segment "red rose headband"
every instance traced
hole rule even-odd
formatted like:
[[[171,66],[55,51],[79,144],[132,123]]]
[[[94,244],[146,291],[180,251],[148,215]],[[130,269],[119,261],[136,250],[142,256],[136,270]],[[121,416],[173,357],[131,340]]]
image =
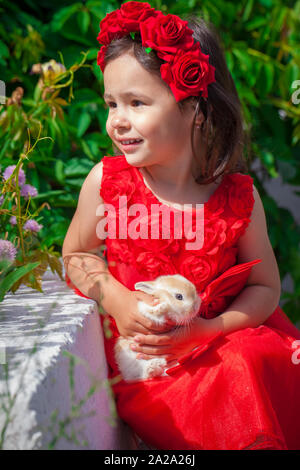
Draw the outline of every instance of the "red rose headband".
[[[161,77],[169,86],[172,91],[177,102],[191,96],[199,96],[200,92],[203,98],[208,98],[207,88],[210,83],[215,82],[215,68],[209,62],[209,56],[202,53],[199,43],[193,40],[193,30],[187,27],[188,22],[181,19],[177,16],[172,14],[165,15],[160,11],[153,8],[147,3],[142,3],[134,1],[129,1],[116,10],[108,14],[100,23],[100,32],[97,39],[102,46],[98,53],[97,62],[103,74],[105,67],[105,55],[107,47],[113,39],[118,39],[129,34],[134,39],[137,32],[141,35],[142,44],[148,54],[153,50],[157,51],[157,56],[165,62],[160,68]]]

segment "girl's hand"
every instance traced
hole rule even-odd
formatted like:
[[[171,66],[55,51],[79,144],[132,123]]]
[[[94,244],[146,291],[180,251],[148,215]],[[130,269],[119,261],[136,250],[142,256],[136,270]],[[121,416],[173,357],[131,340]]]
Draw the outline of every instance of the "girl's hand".
[[[159,301],[153,296],[144,292],[127,290],[129,292],[125,296],[122,296],[122,301],[117,313],[113,315],[120,335],[125,337],[134,336],[138,334],[146,335],[165,332],[172,328],[169,324],[161,326],[158,325],[140,313],[138,309],[138,301],[143,301],[150,305],[155,306]]]
[[[176,362],[178,358],[190,351],[200,344],[208,340],[221,330],[218,322],[214,321],[216,319],[207,320],[197,316],[190,325],[186,326],[176,327],[172,330],[166,333],[143,335],[139,334],[134,337],[135,345],[132,346],[132,350],[139,353],[138,358],[147,360],[159,356],[163,356],[168,363]]]

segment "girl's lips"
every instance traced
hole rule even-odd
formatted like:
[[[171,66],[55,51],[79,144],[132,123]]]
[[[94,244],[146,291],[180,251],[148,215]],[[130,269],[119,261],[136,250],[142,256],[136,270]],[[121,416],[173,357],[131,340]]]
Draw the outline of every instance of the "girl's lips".
[[[126,148],[126,151],[135,150],[137,146],[143,143],[143,140],[133,143],[129,144],[125,144],[121,142],[120,143],[125,150]]]

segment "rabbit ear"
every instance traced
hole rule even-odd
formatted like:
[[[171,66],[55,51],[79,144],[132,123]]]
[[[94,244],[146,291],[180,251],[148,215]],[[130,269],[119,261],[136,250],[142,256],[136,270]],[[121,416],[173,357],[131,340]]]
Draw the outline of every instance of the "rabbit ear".
[[[146,293],[151,293],[155,290],[154,287],[154,282],[149,281],[147,282],[139,282],[134,285],[135,289],[138,290],[142,291]]]

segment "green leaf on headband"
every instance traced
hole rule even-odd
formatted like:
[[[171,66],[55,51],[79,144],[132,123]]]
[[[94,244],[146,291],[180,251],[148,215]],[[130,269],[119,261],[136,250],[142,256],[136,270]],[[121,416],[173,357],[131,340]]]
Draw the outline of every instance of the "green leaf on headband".
[[[145,49],[145,50],[148,55],[152,50],[153,49],[149,47]]]
[[[130,36],[131,36],[134,41],[135,39],[136,32],[130,32]]]

